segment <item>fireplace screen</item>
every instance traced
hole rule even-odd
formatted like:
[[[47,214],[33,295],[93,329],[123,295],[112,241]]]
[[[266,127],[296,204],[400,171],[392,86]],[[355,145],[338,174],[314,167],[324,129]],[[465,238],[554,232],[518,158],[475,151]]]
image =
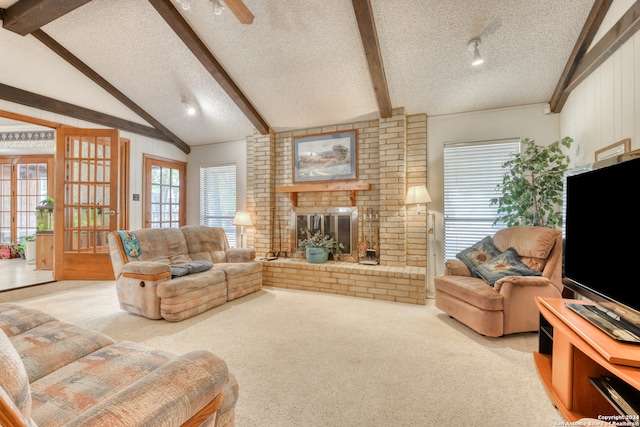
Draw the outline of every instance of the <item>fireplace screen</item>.
[[[333,207],[331,208],[296,208],[292,210],[291,226],[292,240],[297,250],[298,240],[305,237],[300,231],[308,228],[313,235],[318,230],[324,235],[328,235],[336,239],[336,241],[344,246],[343,254],[350,255],[357,260],[357,237],[358,209],[354,207]]]

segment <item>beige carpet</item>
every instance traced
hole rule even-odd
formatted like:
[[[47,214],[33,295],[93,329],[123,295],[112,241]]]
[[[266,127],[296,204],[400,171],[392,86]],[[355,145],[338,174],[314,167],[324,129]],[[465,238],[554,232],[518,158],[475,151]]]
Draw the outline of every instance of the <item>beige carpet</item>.
[[[61,282],[38,287],[0,293],[0,302],[12,301],[48,312],[62,320],[99,330],[117,339],[134,341],[178,353],[205,348],[225,359],[240,383],[240,396],[236,411],[237,426],[386,426],[553,426],[562,420],[543,388],[534,366],[532,353],[537,347],[537,334],[529,333],[497,338],[483,338],[437,310],[431,300],[422,306],[275,288],[268,288],[179,323],[149,320],[119,310],[113,282]]]

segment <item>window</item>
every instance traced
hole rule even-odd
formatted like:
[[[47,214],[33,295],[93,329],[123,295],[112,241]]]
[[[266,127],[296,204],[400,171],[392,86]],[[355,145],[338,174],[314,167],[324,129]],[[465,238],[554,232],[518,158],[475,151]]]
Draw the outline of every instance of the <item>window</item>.
[[[201,166],[200,171],[200,224],[208,226],[225,228],[225,230],[230,247],[237,247],[236,234],[236,227],[232,224],[236,211],[236,164],[228,164],[226,165],[217,165]]]
[[[53,156],[38,157],[34,156],[22,156],[18,157],[0,157],[0,242],[16,241],[35,234],[37,230],[37,219],[36,208],[42,200],[52,193],[52,180],[49,175],[53,172]]]
[[[497,185],[501,183],[505,172],[501,165],[508,160],[509,155],[519,150],[519,140],[470,143],[446,144],[444,150],[444,241],[445,259],[454,259],[457,253],[489,235],[493,235],[498,230],[507,226],[500,222],[493,224],[498,216],[497,206],[490,206],[490,200],[499,196]]]
[[[145,196],[146,228],[152,228],[179,227],[185,224],[185,218],[186,192],[184,188],[184,178],[186,174],[186,163],[157,158],[144,154],[145,176]]]

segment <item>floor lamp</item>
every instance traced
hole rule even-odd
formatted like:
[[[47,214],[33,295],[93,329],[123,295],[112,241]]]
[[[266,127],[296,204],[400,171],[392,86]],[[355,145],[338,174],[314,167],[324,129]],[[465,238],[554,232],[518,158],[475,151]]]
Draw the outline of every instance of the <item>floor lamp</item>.
[[[244,248],[245,243],[244,240],[244,227],[252,225],[250,214],[248,212],[238,211],[235,216],[232,223],[237,226],[241,226],[241,231],[240,248]]]

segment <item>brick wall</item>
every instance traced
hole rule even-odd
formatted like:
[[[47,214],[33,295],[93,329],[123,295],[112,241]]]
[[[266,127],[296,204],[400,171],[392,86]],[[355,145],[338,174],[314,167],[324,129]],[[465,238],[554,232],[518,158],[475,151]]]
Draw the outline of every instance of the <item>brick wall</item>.
[[[289,226],[292,204],[288,193],[275,193],[276,187],[292,185],[292,137],[353,130],[357,130],[357,141],[358,181],[371,183],[371,191],[357,191],[357,206],[360,214],[371,208],[380,215],[380,265],[397,267],[412,266],[426,267],[426,218],[424,205],[419,216],[416,207],[405,207],[404,202],[408,185],[426,185],[426,114],[407,116],[403,108],[395,108],[390,118],[261,135],[257,133],[247,138],[247,206],[254,219],[254,227],[247,231],[247,244],[255,248],[260,257],[273,250],[291,252],[295,245],[290,236]],[[335,192],[298,193],[298,207],[328,206],[351,206],[350,194],[346,190]]]
[[[411,267],[369,266],[346,262],[318,264],[312,264],[305,261],[286,259],[288,260],[263,261],[263,285],[302,290],[312,291],[415,304],[426,304],[425,267]]]

